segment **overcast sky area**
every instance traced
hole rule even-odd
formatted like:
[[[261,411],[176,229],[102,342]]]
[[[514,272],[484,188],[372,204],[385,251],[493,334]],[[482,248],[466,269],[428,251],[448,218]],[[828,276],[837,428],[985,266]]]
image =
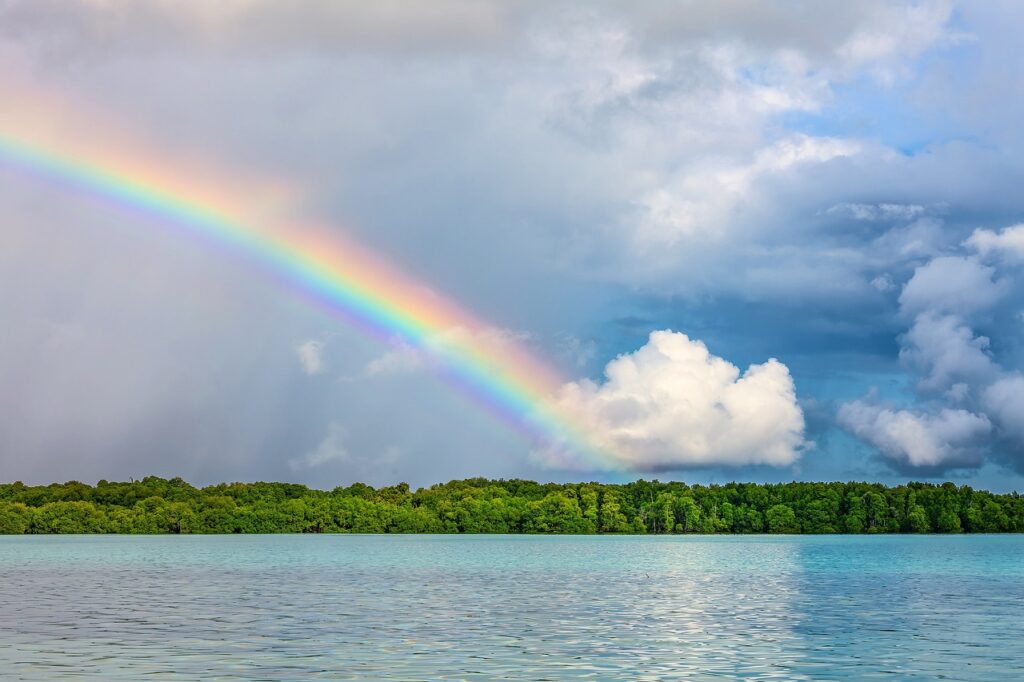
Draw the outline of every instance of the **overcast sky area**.
[[[289,480],[326,488],[357,481],[420,485],[470,476],[617,481],[654,477],[697,482],[819,480],[951,480],[1000,491],[1024,488],[1024,54],[1020,48],[1021,2],[577,2],[225,0],[0,0],[0,108],[28,92],[51,95],[79,136],[91,136],[96,122],[150,141],[155,166],[191,156],[212,159],[229,174],[287,180],[301,212],[375,250],[407,275],[445,294],[558,369],[565,383],[551,402],[616,460],[573,459],[529,440],[468,401],[407,349],[365,334],[222,250],[0,163],[0,480],[34,482],[180,476],[199,485],[230,480]]]

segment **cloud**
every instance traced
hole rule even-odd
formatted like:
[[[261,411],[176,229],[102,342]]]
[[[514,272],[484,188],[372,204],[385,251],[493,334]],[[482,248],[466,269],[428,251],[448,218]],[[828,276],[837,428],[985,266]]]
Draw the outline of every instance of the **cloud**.
[[[880,292],[887,292],[897,288],[891,277],[887,274],[883,274],[873,278],[870,282],[870,285]]]
[[[1024,416],[1024,380],[1019,373],[997,360],[990,337],[976,332],[975,325],[988,325],[1009,338],[999,339],[1004,350],[1014,348],[1013,335],[1019,335],[1019,327],[1006,324],[1005,317],[1016,310],[998,305],[1021,288],[1012,271],[1002,268],[1008,258],[998,259],[991,265],[981,263],[979,257],[1014,254],[1019,225],[999,231],[976,230],[960,247],[976,254],[937,256],[916,269],[899,296],[901,316],[913,316],[913,324],[900,338],[900,363],[918,377],[916,387],[920,401],[916,409],[896,410],[856,400],[840,406],[837,417],[841,426],[878,449],[901,469],[920,467],[937,473],[950,468],[979,467],[988,459],[1023,468],[1024,432],[1019,426]]]
[[[311,339],[304,342],[296,346],[295,351],[303,370],[306,374],[311,376],[319,374],[324,371],[323,350],[326,345],[324,341]]]
[[[553,407],[615,459],[609,466],[642,471],[675,470],[697,467],[761,464],[784,467],[797,461],[804,446],[804,418],[796,399],[794,384],[786,366],[774,359],[750,366],[742,375],[736,366],[710,353],[704,344],[681,333],[666,330],[651,333],[647,344],[635,352],[621,355],[606,366],[604,382],[585,380],[564,385]],[[540,458],[553,454],[540,452]]]
[[[1001,377],[986,388],[983,395],[982,403],[999,426],[1003,435],[1013,441],[1018,452],[1024,453],[1024,375],[1018,372],[1013,372]]]
[[[998,232],[985,229],[976,229],[968,239],[965,244],[976,251],[984,257],[999,256],[1011,261],[1024,261],[1024,224],[1018,224],[1005,228]]]
[[[423,350],[401,342],[395,347],[372,359],[366,365],[364,371],[365,375],[372,376],[399,374],[419,371],[432,361],[430,355]]]
[[[718,168],[705,162],[701,173],[685,172],[667,184],[638,199],[638,203],[647,214],[640,236],[645,242],[657,246],[675,243],[686,238],[723,238],[723,228],[729,224],[728,216],[744,203],[750,202],[753,188],[765,177],[784,174],[791,170],[825,163],[837,158],[852,156],[859,151],[859,144],[854,141],[796,135],[779,141],[767,148],[760,150],[746,163]]]
[[[912,327],[902,338],[903,347],[900,351],[900,359],[904,364],[922,375],[918,388],[927,391],[944,391],[961,382],[972,385],[992,380],[1000,371],[989,353],[990,340],[985,336],[977,336],[958,316],[926,313],[917,317]],[[964,389],[958,389],[957,393],[963,398]]]
[[[308,481],[329,481],[331,485],[358,481],[375,485],[389,485],[397,482],[399,475],[404,479],[408,474],[408,462],[403,462],[403,448],[393,443],[382,448],[360,446],[358,436],[336,420],[329,420],[325,434],[317,445],[304,454],[287,460],[288,469],[295,478]],[[406,469],[403,473],[398,467]]]
[[[410,6],[398,0],[381,0],[370,4],[349,0],[298,0],[285,11],[275,3],[263,0],[229,0],[213,3],[196,0],[137,2],[129,0],[41,0],[28,2],[15,0],[0,7],[3,29],[16,35],[26,32],[49,36],[51,45],[79,52],[111,48],[134,53],[158,51],[171,45],[196,50],[229,50],[246,53],[265,51],[314,51],[342,53],[366,50],[401,52],[448,52],[469,48],[484,50],[508,40],[510,31],[520,27],[518,8],[497,3],[478,3],[467,0],[438,0],[424,5]],[[74,31],[59,30],[74,26]]]
[[[958,467],[976,467],[983,461],[987,437],[993,428],[987,417],[960,409],[943,409],[935,414],[893,409],[862,401],[854,401],[843,404],[838,411],[839,423],[857,437],[873,445],[898,466],[942,470]]]
[[[895,264],[900,264],[922,258],[931,258],[939,255],[947,239],[941,221],[930,218],[921,218],[906,225],[893,228],[874,240],[871,245],[879,254]]]
[[[13,34],[52,31],[46,42],[77,41],[80,50],[85,45],[141,50],[161,42],[184,43],[191,48],[230,48],[240,50],[387,50],[402,53],[460,49],[493,50],[541,26],[595,20],[627,27],[640,44],[657,48],[713,38],[748,45],[762,53],[787,50],[849,68],[869,63],[883,64],[897,57],[915,56],[943,38],[951,7],[945,2],[923,2],[907,8],[880,0],[870,0],[842,8],[807,5],[765,5],[754,0],[729,0],[710,6],[697,0],[654,0],[625,10],[614,3],[596,3],[582,8],[578,2],[527,0],[515,3],[481,3],[470,0],[440,0],[414,7],[398,0],[382,0],[369,4],[355,0],[297,0],[285,11],[273,0],[228,0],[212,3],[196,0],[155,0],[143,4],[127,0],[12,0],[4,4],[1,26]],[[76,32],[57,30],[74,25]]]
[[[1005,283],[993,280],[995,270],[968,257],[945,256],[936,258],[916,269],[912,278],[905,286],[899,298],[901,308],[905,313],[916,314],[925,311],[941,313],[970,314],[990,308],[1006,293]]]
[[[284,169],[345,215],[366,215],[373,238],[443,282],[449,276],[465,287],[477,253],[497,248],[508,255],[483,277],[495,290],[529,280],[522,268],[558,268],[561,275],[690,294],[725,288],[770,298],[855,295],[869,288],[844,254],[830,248],[831,226],[811,236],[798,227],[834,201],[832,187],[812,186],[813,201],[786,195],[815,177],[839,173],[845,159],[854,177],[875,177],[873,166],[902,163],[900,156],[883,157],[855,135],[829,134],[786,123],[785,116],[820,115],[835,99],[834,87],[862,77],[864,68],[902,74],[904,62],[948,40],[952,10],[947,2],[894,3],[874,0],[840,10],[803,4],[769,7],[745,0],[717,3],[653,1],[627,10],[612,3],[536,2],[484,4],[447,0],[412,9],[393,3],[303,1],[284,12],[272,2],[79,3],[68,0],[20,0],[0,9],[0,35],[43,64],[38,52],[59,51],[58,64],[72,63],[78,71],[66,86],[80,88],[160,130],[175,129],[180,143],[234,155]],[[873,190],[854,187],[839,200],[889,211],[915,202],[870,201]],[[529,310],[499,324],[519,327],[537,315]],[[238,107],[251,110],[243,123],[225,113]],[[490,305],[490,286],[478,284],[481,306]],[[846,189],[851,178],[836,177],[828,184]],[[445,225],[445,230],[422,230],[418,225]],[[408,201],[387,202],[400,191]],[[901,179],[917,174],[897,168]]]
[[[948,31],[947,23],[953,10],[953,2],[933,2],[907,5],[891,4],[873,7],[876,22],[861,29],[845,43],[838,48],[838,53],[852,64],[876,64],[875,75],[885,82],[891,82],[898,74],[893,73],[893,65],[884,62],[896,55],[918,55],[938,43],[955,43],[966,37]]]
[[[843,216],[862,221],[883,221],[890,222],[911,220],[925,213],[925,207],[917,204],[904,204],[882,203],[875,204],[855,203],[841,203],[827,209],[826,214]]]
[[[418,4],[299,0],[285,9],[270,0],[170,1],[9,0],[0,4],[0,71],[22,73],[34,89],[66,92],[69,102],[99,103],[105,124],[171,139],[183,155],[218,159],[225,167],[288,177],[304,216],[336,225],[503,327],[529,330],[535,346],[570,369],[577,361],[559,334],[596,341],[598,358],[639,347],[651,329],[682,326],[729,358],[782,356],[800,388],[829,404],[836,384],[855,396],[881,372],[898,372],[893,338],[905,331],[903,365],[929,402],[949,392],[949,406],[997,416],[978,401],[989,384],[953,356],[962,350],[1018,369],[1012,332],[997,315],[1015,297],[1005,294],[983,311],[953,313],[925,302],[894,316],[895,295],[926,259],[957,254],[996,268],[991,281],[1008,278],[996,251],[957,251],[972,228],[999,225],[1022,210],[1021,105],[1015,10],[938,2],[766,3],[749,0],[652,0],[640,4],[447,0]],[[401,435],[398,472],[363,470],[380,482],[407,475],[425,483],[453,475],[530,475],[526,444],[480,418],[468,428],[465,406],[433,382],[420,353],[352,339],[332,340],[328,371],[356,378],[349,382],[301,381],[293,354],[296,340],[323,338],[324,320],[300,306],[269,305],[276,294],[249,273],[225,272],[221,253],[202,261],[174,240],[122,249],[108,213],[96,215],[52,191],[30,193],[0,182],[0,375],[8,379],[0,425],[0,462],[8,476],[105,476],[157,472],[223,478],[288,476],[290,453],[311,451],[325,422],[343,413],[353,454],[381,452]],[[968,333],[950,346],[908,334],[923,313],[935,322],[955,313]],[[962,29],[979,34],[970,51],[947,49]],[[304,480],[334,485],[332,468],[321,466]],[[636,313],[646,320],[630,329],[606,323]],[[676,305],[684,298],[704,323],[700,330]],[[134,219],[117,221],[124,234],[144,234]]]
[[[331,463],[346,462],[351,459],[346,443],[347,436],[345,428],[337,422],[331,421],[328,426],[326,435],[316,448],[300,456],[291,459],[287,462],[292,471],[303,471],[318,468]]]

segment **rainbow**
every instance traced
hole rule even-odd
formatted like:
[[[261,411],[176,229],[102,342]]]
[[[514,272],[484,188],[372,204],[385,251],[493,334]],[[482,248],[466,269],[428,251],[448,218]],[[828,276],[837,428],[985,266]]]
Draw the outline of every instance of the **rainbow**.
[[[483,409],[530,437],[533,445],[552,452],[572,450],[571,458],[606,459],[552,404],[562,382],[558,374],[519,345],[467,311],[403,273],[377,255],[332,230],[313,227],[253,209],[253,198],[261,195],[260,187],[233,186],[237,177],[220,192],[215,184],[197,181],[192,168],[176,168],[161,156],[161,165],[153,164],[151,155],[132,156],[131,152],[115,152],[110,144],[97,147],[29,137],[23,130],[7,135],[0,120],[0,167],[27,174],[143,215],[241,255],[328,310],[372,335],[414,348],[430,357],[438,375]]]

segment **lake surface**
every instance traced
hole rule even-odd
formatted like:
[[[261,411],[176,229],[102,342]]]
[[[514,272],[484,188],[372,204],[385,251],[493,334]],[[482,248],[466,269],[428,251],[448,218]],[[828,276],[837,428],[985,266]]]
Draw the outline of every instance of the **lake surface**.
[[[222,679],[697,679],[1023,679],[1024,671],[1024,536],[582,537],[478,536],[0,536],[0,672],[4,679],[48,679],[56,677]]]

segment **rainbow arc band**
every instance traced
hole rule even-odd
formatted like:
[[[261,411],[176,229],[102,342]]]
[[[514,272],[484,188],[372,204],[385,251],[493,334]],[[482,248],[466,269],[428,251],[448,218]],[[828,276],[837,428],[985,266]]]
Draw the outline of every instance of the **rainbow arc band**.
[[[245,208],[231,206],[231,200],[215,203],[206,191],[164,187],[135,170],[122,167],[115,161],[73,155],[0,134],[0,166],[44,180],[135,212],[242,256],[363,332],[427,352],[437,366],[437,375],[483,410],[527,436],[536,445],[569,449],[579,458],[608,460],[581,435],[581,431],[553,409],[552,400],[561,383],[557,374],[532,354],[505,340],[490,326],[398,270],[368,250],[335,232],[286,223],[260,227],[247,220]]]

